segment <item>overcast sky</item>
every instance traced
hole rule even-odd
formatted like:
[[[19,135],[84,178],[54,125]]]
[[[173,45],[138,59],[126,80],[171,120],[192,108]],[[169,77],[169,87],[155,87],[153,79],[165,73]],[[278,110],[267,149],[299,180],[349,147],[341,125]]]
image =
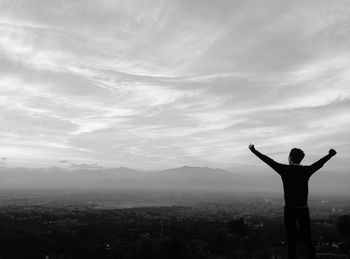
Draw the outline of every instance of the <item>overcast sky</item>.
[[[0,166],[49,167],[53,166],[66,167],[82,164],[95,168],[124,166],[139,169],[167,168],[188,165],[239,169],[248,164],[260,165],[247,148],[250,142],[277,161],[286,162],[288,151],[293,147],[303,148],[307,155],[305,163],[309,163],[328,153],[329,148],[335,148],[339,154],[328,166],[336,171],[346,170],[350,164],[350,1],[313,1],[153,0],[136,1],[132,0],[49,0],[0,0]]]

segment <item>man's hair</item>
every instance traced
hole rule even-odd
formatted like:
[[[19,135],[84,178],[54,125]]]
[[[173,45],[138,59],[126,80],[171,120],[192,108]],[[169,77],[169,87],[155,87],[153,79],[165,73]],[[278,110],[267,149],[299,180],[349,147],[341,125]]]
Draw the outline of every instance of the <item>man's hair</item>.
[[[292,148],[294,149],[291,149],[289,156],[291,161],[298,164],[302,161],[305,156],[304,152],[303,151],[303,150],[296,148]]]

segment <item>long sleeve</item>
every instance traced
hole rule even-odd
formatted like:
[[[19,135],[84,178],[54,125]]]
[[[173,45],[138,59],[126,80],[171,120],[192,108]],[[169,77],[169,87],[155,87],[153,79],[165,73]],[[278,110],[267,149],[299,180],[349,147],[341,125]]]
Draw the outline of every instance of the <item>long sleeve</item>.
[[[264,162],[270,166],[272,168],[278,173],[281,174],[281,169],[280,171],[281,164],[278,163],[269,157],[263,154],[256,150],[252,150],[253,153]]]
[[[312,174],[317,171],[321,168],[322,168],[325,163],[333,156],[329,154],[325,156],[316,162],[309,166],[311,172],[310,173]]]

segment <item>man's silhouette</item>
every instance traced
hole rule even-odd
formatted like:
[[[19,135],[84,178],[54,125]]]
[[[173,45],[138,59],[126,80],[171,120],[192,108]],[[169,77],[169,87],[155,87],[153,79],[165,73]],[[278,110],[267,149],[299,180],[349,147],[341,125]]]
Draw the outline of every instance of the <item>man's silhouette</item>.
[[[271,167],[281,176],[283,184],[285,204],[284,211],[284,220],[288,243],[288,258],[292,259],[296,258],[296,222],[298,221],[302,237],[307,249],[309,258],[313,259],[316,258],[314,245],[312,243],[310,227],[310,216],[307,202],[308,196],[308,182],[311,175],[321,168],[328,160],[336,154],[335,149],[330,149],[328,155],[325,156],[318,161],[308,166],[300,165],[300,163],[303,159],[305,155],[301,149],[294,148],[290,151],[289,158],[289,165],[277,163],[272,159],[256,150],[254,145],[250,144],[249,148],[254,154]]]

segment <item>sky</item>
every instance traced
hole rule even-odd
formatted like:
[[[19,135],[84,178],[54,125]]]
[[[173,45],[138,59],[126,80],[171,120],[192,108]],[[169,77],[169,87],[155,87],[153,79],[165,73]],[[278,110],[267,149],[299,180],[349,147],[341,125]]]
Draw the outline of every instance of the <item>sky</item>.
[[[177,167],[182,165],[217,167],[241,171],[248,166],[260,166],[260,162],[248,150],[249,143],[255,144],[256,148],[279,162],[287,162],[288,151],[293,147],[300,147],[306,152],[305,164],[310,163],[327,154],[331,147],[339,152],[330,164],[330,169],[339,172],[348,170],[350,158],[350,1],[309,1],[160,0],[0,0],[0,167],[35,167],[92,168],[127,167],[146,170]]]

